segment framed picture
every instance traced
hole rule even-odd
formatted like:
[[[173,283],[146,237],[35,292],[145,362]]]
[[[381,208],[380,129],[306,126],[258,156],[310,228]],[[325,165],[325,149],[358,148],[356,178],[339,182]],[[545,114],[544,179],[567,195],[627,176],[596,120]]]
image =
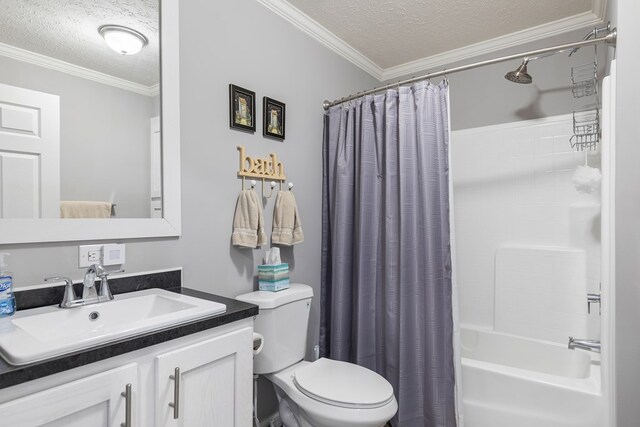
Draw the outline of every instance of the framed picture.
[[[233,128],[247,131],[254,132],[256,127],[255,122],[255,92],[230,84],[229,89],[230,127]]]
[[[285,104],[283,103],[267,97],[263,97],[263,113],[264,117],[263,124],[263,136],[283,140],[285,139]]]

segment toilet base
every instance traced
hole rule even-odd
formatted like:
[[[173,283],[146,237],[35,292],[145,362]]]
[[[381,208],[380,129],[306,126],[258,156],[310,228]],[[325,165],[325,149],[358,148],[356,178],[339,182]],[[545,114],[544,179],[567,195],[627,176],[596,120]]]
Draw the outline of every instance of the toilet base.
[[[269,374],[265,377],[273,384],[279,403],[280,417],[286,427],[383,427],[395,415],[398,406],[395,399],[381,407],[363,409],[338,407],[319,402],[309,398],[297,389],[293,382],[293,373],[298,368],[310,362],[302,362],[274,374]]]
[[[300,416],[296,416],[296,413],[300,413],[300,410],[294,402],[290,401],[282,391],[274,383],[274,387],[279,403],[279,415],[284,427],[313,427],[307,420]],[[290,407],[294,405],[294,410]]]

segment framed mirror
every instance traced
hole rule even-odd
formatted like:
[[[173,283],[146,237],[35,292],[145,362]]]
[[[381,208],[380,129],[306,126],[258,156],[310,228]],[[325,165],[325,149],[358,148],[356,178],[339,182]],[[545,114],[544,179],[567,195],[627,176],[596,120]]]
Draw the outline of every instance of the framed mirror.
[[[181,231],[179,83],[178,0],[104,0],[92,2],[33,0],[26,5],[22,0],[9,0],[0,19],[0,131],[0,244],[180,236]]]

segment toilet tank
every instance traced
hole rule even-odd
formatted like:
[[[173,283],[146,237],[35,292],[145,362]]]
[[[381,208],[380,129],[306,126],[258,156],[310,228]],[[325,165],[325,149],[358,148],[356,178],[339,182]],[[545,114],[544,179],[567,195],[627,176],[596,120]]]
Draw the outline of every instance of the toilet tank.
[[[264,336],[264,345],[262,350],[254,359],[254,373],[259,374],[275,373],[304,359],[306,348],[308,322],[313,291],[310,286],[302,284],[292,284],[290,288],[276,292],[260,291],[240,295],[235,299],[254,304],[259,306],[259,315],[255,318],[254,331]]]

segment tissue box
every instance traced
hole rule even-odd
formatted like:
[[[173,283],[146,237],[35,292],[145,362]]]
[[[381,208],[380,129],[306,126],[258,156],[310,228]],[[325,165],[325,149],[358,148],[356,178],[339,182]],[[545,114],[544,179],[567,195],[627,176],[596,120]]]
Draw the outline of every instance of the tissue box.
[[[258,282],[259,286],[259,290],[264,291],[269,291],[274,292],[286,289],[290,287],[290,282],[289,277],[285,279],[276,281],[269,281],[259,280]]]
[[[285,289],[290,286],[289,275],[289,267],[287,263],[281,263],[283,264],[271,265],[258,265],[258,278],[259,290],[270,291],[277,291]]]
[[[281,263],[283,264],[271,265],[258,265],[258,276],[259,280],[270,281],[278,281],[290,278],[289,277],[289,267],[287,263]]]

